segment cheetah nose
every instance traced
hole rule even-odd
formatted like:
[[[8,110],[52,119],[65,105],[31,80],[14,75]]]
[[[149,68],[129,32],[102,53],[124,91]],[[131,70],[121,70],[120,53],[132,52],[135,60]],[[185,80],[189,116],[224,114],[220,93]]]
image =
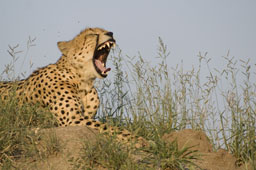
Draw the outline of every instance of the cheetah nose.
[[[108,32],[104,34],[107,35],[111,37],[113,37],[113,32]]]

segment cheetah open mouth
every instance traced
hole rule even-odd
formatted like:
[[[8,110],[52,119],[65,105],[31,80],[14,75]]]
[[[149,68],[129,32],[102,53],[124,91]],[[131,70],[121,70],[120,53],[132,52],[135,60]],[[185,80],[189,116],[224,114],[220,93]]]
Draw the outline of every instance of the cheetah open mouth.
[[[98,46],[95,51],[94,58],[93,56],[93,61],[96,71],[103,77],[107,77],[108,73],[111,69],[112,68],[106,68],[106,63],[108,55],[112,47],[115,47],[115,40],[113,39],[111,39],[99,45]]]

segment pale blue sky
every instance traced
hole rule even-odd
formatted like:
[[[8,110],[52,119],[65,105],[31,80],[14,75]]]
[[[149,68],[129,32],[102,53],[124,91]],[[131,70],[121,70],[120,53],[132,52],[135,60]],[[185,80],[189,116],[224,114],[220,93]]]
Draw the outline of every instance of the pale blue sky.
[[[199,51],[203,52],[208,52],[209,56],[213,58],[212,67],[218,67],[221,63],[220,57],[225,55],[229,49],[231,56],[243,59],[250,57],[253,63],[256,63],[256,0],[149,0],[129,0],[125,1],[111,0],[106,1],[68,0],[0,0],[0,19],[1,23],[0,30],[0,70],[2,71],[5,64],[9,63],[11,59],[6,51],[8,48],[8,44],[12,45],[21,44],[20,50],[24,50],[29,36],[37,38],[36,42],[36,46],[29,51],[29,57],[26,62],[31,58],[35,68],[44,66],[57,60],[61,55],[56,46],[57,41],[70,40],[82,30],[86,27],[101,27],[114,32],[114,36],[118,43],[124,54],[131,56],[137,55],[139,51],[146,60],[154,62],[157,54],[158,40],[159,35],[163,39],[171,53],[170,57],[168,61],[172,67],[178,64],[183,60],[184,66],[188,68],[193,64],[197,63],[197,55]],[[27,70],[28,65],[24,65],[22,69]]]

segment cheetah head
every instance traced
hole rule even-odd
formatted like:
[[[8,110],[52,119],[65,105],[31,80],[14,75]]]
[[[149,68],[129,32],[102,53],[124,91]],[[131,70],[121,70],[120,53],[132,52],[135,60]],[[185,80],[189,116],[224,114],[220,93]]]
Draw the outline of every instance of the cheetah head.
[[[106,63],[108,55],[111,49],[111,48],[115,47],[115,41],[113,37],[113,33],[99,28],[87,28],[72,40],[68,41],[58,42],[58,46],[64,57],[68,57],[66,61],[72,66],[81,74],[85,77],[92,78],[105,78],[108,74],[111,69],[106,67]]]

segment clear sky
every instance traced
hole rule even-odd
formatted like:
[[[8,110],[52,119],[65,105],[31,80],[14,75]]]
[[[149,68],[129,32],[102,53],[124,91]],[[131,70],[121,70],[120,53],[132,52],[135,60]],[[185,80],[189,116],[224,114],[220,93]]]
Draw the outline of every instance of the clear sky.
[[[32,60],[35,68],[44,66],[57,60],[61,54],[57,48],[56,42],[71,39],[86,27],[101,27],[114,32],[114,37],[125,55],[134,56],[140,52],[144,58],[148,61],[154,62],[158,46],[158,37],[160,36],[168,47],[171,53],[170,58],[167,59],[171,66],[178,64],[183,60],[184,66],[188,68],[198,61],[197,54],[201,51],[202,53],[207,52],[213,59],[212,65],[217,67],[221,62],[220,57],[226,55],[230,49],[230,55],[240,59],[251,58],[252,62],[256,63],[256,0],[144,0],[110,0],[106,1],[70,0],[0,0],[0,70],[2,71],[5,64],[9,63],[11,59],[7,52],[8,45],[12,45],[20,44],[20,50],[25,50],[28,37],[36,38],[36,46],[31,49],[25,64],[22,69],[26,70],[28,60]]]

